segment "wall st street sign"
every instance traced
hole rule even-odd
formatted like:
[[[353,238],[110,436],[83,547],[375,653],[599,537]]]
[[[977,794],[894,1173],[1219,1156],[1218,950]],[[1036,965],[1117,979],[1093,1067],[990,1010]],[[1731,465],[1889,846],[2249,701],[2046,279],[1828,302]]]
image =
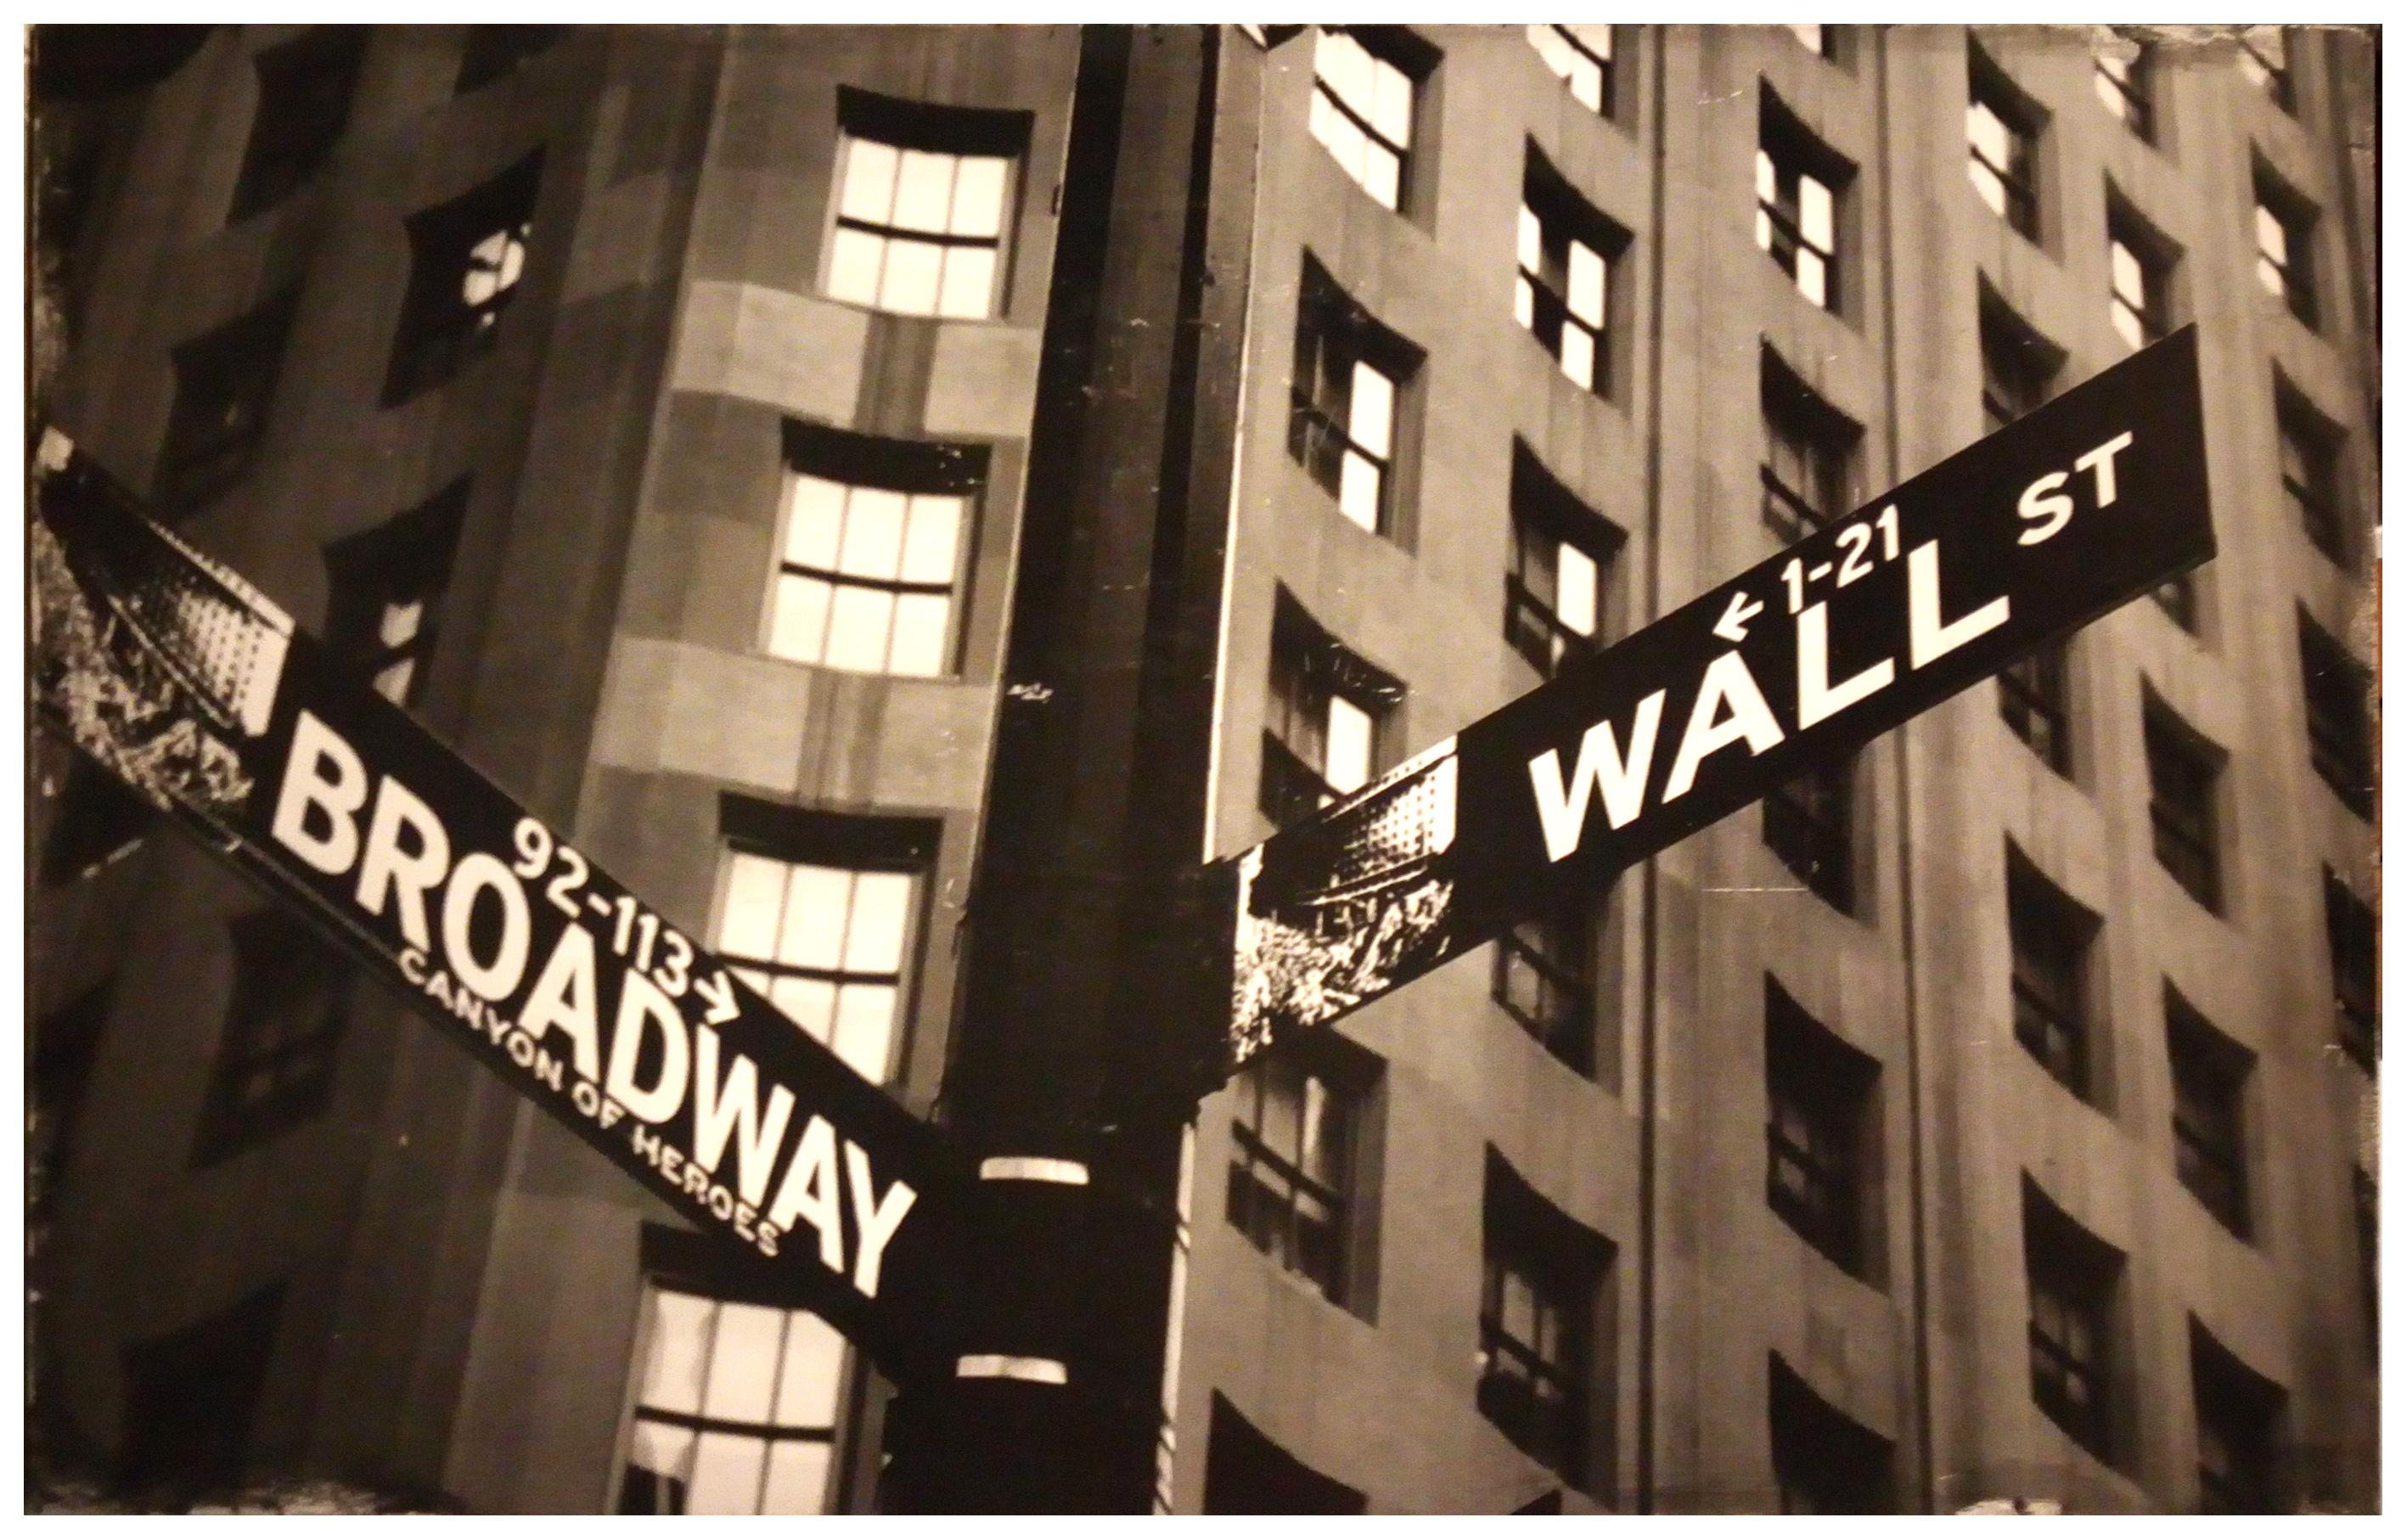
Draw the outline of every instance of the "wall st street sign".
[[[1557,904],[1601,892],[1620,871],[1921,712],[2213,555],[2194,326],[2152,346],[1471,725],[1354,794],[1213,869],[1226,923],[1226,1037],[1198,1056],[1224,1071],[1283,1034],[1330,1021]]]
[[[794,1293],[901,1378],[933,1368],[941,1348],[932,1317],[943,1276],[952,1173],[943,1138],[742,983],[712,956],[331,656],[264,595],[145,519],[132,497],[52,434],[30,536],[36,707],[52,726],[260,884],[313,918],[425,1017],[700,1229],[789,1281]]]

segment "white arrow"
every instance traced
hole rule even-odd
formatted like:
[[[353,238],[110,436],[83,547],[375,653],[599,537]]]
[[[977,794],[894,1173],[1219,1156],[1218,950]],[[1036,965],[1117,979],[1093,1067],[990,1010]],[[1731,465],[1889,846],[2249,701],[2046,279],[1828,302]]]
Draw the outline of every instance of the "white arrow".
[[[727,975],[722,968],[707,979],[696,979],[693,986],[695,992],[710,1003],[710,1007],[705,1016],[705,1024],[718,1024],[733,1019],[740,1015],[740,1009]]]
[[[1763,604],[1750,600],[1744,590],[1733,593],[1723,614],[1713,629],[1713,635],[1735,644],[1745,640],[1747,623],[1763,611]]]

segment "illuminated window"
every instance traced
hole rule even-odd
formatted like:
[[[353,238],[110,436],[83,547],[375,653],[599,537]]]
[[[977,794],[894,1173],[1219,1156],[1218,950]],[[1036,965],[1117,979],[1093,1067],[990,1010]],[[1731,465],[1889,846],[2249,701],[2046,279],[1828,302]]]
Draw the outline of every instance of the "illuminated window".
[[[1996,67],[1976,50],[1972,56],[1971,96],[1966,117],[1970,178],[1983,202],[2026,238],[2038,239],[2039,228],[2034,170],[2037,131],[2033,110]]]
[[[319,26],[292,41],[260,51],[252,60],[258,78],[257,103],[229,218],[236,222],[286,198],[320,167],[339,138],[348,121],[366,47],[366,29],[357,26]]]
[[[1993,433],[2034,410],[2047,399],[2065,355],[1984,290],[1980,307],[1980,335],[1983,373],[1982,402],[1986,431]]]
[[[469,492],[469,481],[463,477],[422,504],[375,529],[336,543],[327,550],[330,595],[326,635],[330,647],[352,664],[358,676],[395,705],[409,706],[419,698],[434,643],[441,598],[447,589]]]
[[[2319,550],[2343,566],[2348,564],[2350,551],[2340,485],[2340,431],[2286,384],[2276,379],[2276,415],[2281,480],[2292,518]]]
[[[711,1266],[693,1233],[648,1225],[643,1234],[648,1274],[636,1334],[638,1359],[632,1378],[633,1406],[618,1505],[620,1514],[820,1514],[829,1506],[833,1426],[845,1368],[846,1343],[827,1323]]]
[[[1822,1399],[1776,1352],[1770,1359],[1769,1417],[1773,1466],[1781,1513],[1848,1515],[1887,1513],[1893,1508],[1892,1447],[1888,1441],[1858,1423]]]
[[[335,1054],[346,1022],[349,989],[343,962],[316,931],[279,908],[252,910],[229,920],[233,977],[217,1054],[195,1135],[192,1165],[206,1167],[257,1146],[312,1119],[325,1107],[334,1088]]]
[[[1613,1252],[1610,1244],[1543,1198],[1491,1148],[1488,1152],[1483,1210],[1483,1288],[1479,1319],[1481,1371],[1476,1391],[1476,1406],[1517,1447],[1579,1487],[1590,1472],[1611,1470],[1610,1454],[1591,1447],[1611,1422],[1609,1404],[1591,1418],[1591,1380],[1602,1345],[1599,1319]]]
[[[2056,1078],[2076,1096],[2094,1101],[2089,1053],[2089,952],[2099,920],[2050,883],[2009,848],[2008,903],[2012,964],[2012,1005],[2016,1040]]]
[[[2219,845],[2215,804],[2224,756],[2151,695],[2144,711],[2144,745],[2150,776],[2150,816],[2158,861],[2191,896],[2211,911],[2220,910]]]
[[[1822,24],[1806,23],[1801,24],[1784,24],[1785,30],[1812,53],[1826,60],[1835,60],[1837,28]]]
[[[788,464],[778,563],[764,620],[764,649],[774,656],[859,673],[933,677],[952,671],[956,649],[955,623],[976,501],[986,473],[986,449],[872,438],[790,421],[786,435]]]
[[[1529,24],[1526,30],[1529,40],[1551,72],[1563,81],[1575,100],[1608,120],[1614,115],[1613,30],[1608,24]]]
[[[1346,649],[1282,592],[1274,620],[1270,691],[1264,733],[1260,806],[1263,814],[1281,826],[1300,820],[1368,783],[1382,765],[1382,723],[1404,696],[1403,684]]]
[[[2125,1261],[2121,1253],[2081,1228],[2025,1176],[2023,1231],[2029,1297],[2029,1357],[2033,1399],[2054,1422],[2100,1460],[2110,1460],[2113,1448],[2115,1308]]]
[[[2353,813],[2369,820],[2372,814],[2372,734],[2368,704],[2372,677],[2341,644],[2300,612],[2299,633],[2311,762],[2316,772]]]
[[[2244,1240],[2251,1233],[2244,1115],[2245,1093],[2255,1056],[2212,1025],[2168,984],[2164,991],[2167,1044],[2173,1092],[2172,1126],[2176,1170],[2181,1181],[2224,1226]]]
[[[1315,84],[1309,117],[1309,131],[1331,153],[1350,178],[1384,207],[1400,210],[1406,207],[1416,125],[1416,93],[1418,80],[1434,62],[1425,48],[1398,28],[1322,28],[1315,35]]]
[[[1872,1185],[1867,1166],[1869,1121],[1874,1113],[1879,1064],[1810,1017],[1777,983],[1767,977],[1764,1039],[1767,1103],[1767,1202],[1789,1227],[1844,1271],[1866,1276],[1865,1213]]]
[[[2093,86],[2102,106],[2144,142],[2154,142],[2156,134],[2156,76],[2158,61],[2154,47],[2118,37],[2094,53]]]
[[[1853,169],[1815,138],[1767,93],[1761,98],[1761,127],[1755,166],[1757,206],[1755,226],[1757,243],[1790,278],[1807,301],[1825,309],[1839,310],[1838,201]]]
[[[1608,588],[1624,537],[1609,521],[1587,506],[1543,468],[1519,440],[1516,439],[1510,496],[1515,537],[1513,566],[1507,575],[1504,635],[1513,647],[1545,677],[1552,677],[1566,663],[1593,654],[1604,641]]]
[[[2071,777],[2071,753],[2068,644],[2060,641],[2047,644],[2001,671],[1997,677],[2001,715],[2012,731],[2058,775]]]
[[[453,378],[467,364],[494,347],[503,316],[516,297],[523,273],[544,154],[539,149],[487,182],[445,204],[411,216],[407,227],[412,249],[411,273],[388,371],[383,402],[392,406]]]
[[[1842,763],[1821,767],[1773,788],[1764,800],[1763,836],[1765,844],[1808,889],[1842,913],[1851,912],[1854,893],[1853,759]]]
[[[1558,360],[1561,373],[1574,384],[1604,395],[1609,391],[1612,363],[1608,330],[1614,265],[1628,242],[1628,235],[1578,195],[1532,148],[1527,153],[1523,202],[1518,215],[1516,318]]]
[[[288,289],[253,309],[174,349],[175,396],[158,466],[156,491],[162,515],[173,523],[230,490],[247,473],[263,435],[297,307],[298,289]]]
[[[2247,29],[2239,38],[2238,65],[2243,77],[2284,112],[2295,111],[2293,86],[2288,65],[2285,29],[2275,26],[2259,26]]]
[[[2116,206],[2109,211],[2110,320],[2115,331],[2127,345],[2136,349],[2163,336],[2170,328],[2167,290],[2172,264],[2168,245],[2129,212]]]
[[[2300,321],[2313,329],[2317,323],[2317,307],[2313,267],[2314,210],[2303,200],[2273,181],[2260,167],[2257,177],[2254,223],[2257,250],[2256,271],[2261,288],[2283,302]]]
[[[1520,922],[1499,938],[1492,996],[1531,1035],[1571,1068],[1586,1076],[1592,1070],[1595,1032],[1596,957],[1591,936],[1593,921],[1586,905],[1570,903]]]
[[[932,106],[890,98],[839,87],[838,193],[835,226],[827,259],[823,292],[833,298],[899,314],[981,320],[1000,314],[1005,273],[1006,240],[1019,161],[1025,155],[1031,119],[1026,113]]]
[[[2272,1514],[2292,1510],[2282,1493],[2277,1453],[2278,1433],[2286,1398],[2277,1384],[2256,1373],[2222,1346],[2192,1316],[2189,1325],[2193,1399],[2197,1428],[2200,1512],[2211,1514]]]
[[[1766,525],[1785,541],[1793,543],[1849,511],[1851,463],[1860,429],[1809,389],[1767,348],[1761,355],[1760,388],[1765,436],[1765,458],[1761,465],[1762,514]]]
[[[524,60],[547,49],[567,30],[559,24],[482,24],[470,25],[454,87],[455,94],[463,93],[514,72]]]
[[[1399,523],[1396,459],[1403,409],[1422,357],[1420,349],[1378,322],[1349,298],[1307,255],[1299,304],[1289,432],[1289,452],[1338,504],[1341,514],[1365,530],[1392,536]]]
[[[1286,1047],[1258,1055],[1233,1082],[1234,1110],[1226,1209],[1227,1220],[1264,1254],[1315,1284],[1328,1300],[1342,1306],[1361,1297],[1351,1263],[1360,1217],[1357,1214],[1358,1167],[1365,1134],[1365,1106],[1377,1069],[1335,1047],[1311,1058]]]
[[[726,843],[713,948],[735,965],[732,971],[867,1079],[887,1080],[899,1025],[908,1001],[924,877],[933,859],[936,827],[919,820],[827,814],[756,802],[728,794],[722,798],[721,818]]]
[[[2373,911],[2328,868],[2324,875],[2325,915],[2338,1042],[2371,1075],[2378,1058],[2379,1025],[2376,1001],[2378,925]]]

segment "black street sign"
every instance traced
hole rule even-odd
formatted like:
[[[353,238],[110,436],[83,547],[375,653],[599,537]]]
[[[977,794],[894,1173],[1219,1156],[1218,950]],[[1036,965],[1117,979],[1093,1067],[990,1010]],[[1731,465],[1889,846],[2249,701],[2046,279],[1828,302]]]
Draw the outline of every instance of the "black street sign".
[[[790,1283],[792,1293],[903,1378],[943,1368],[938,1321],[955,1174],[943,1138],[737,979],[732,972],[348,669],[263,595],[143,517],[138,503],[54,434],[45,440],[29,583],[36,620],[31,660],[36,708],[58,731],[249,876],[316,919],[426,1018],[701,1230]]]
[[[1553,905],[1600,894],[1619,872],[1815,767],[1835,763],[1867,741],[2213,555],[2194,326],[2152,346],[1476,722],[1346,799],[1212,869],[1226,930],[1227,1037],[1198,1056],[1226,1071],[1282,1034],[1330,1021]]]

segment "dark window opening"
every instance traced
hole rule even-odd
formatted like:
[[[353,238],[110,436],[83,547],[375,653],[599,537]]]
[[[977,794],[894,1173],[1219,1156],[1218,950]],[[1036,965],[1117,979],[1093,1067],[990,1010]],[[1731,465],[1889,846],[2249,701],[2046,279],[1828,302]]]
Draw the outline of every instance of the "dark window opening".
[[[1379,323],[1344,293],[1321,267],[1307,255],[1299,305],[1289,431],[1289,452],[1337,503],[1342,515],[1363,529],[1394,538],[1399,525],[1397,463],[1404,414],[1423,355],[1418,348]]]
[[[1596,968],[1591,917],[1586,905],[1574,904],[1538,915],[1514,927],[1499,939],[1492,995],[1531,1036],[1569,1067],[1584,1076],[1594,1073]]]
[[[1764,800],[1763,839],[1784,865],[1819,897],[1842,913],[1852,913],[1855,893],[1853,802],[1855,763],[1852,758],[1843,763],[1819,767],[1773,788]]]
[[[2294,89],[2287,60],[2286,29],[2275,26],[2260,26],[2248,29],[2238,39],[2239,51],[2238,64],[2243,77],[2284,112],[2295,112]]]
[[[1773,1465],[1781,1514],[1886,1514],[1895,1509],[1892,1445],[1822,1399],[1776,1352],[1770,1357],[1769,1419]]]
[[[2200,1510],[2211,1514],[2269,1514],[2286,1511],[2278,1447],[2279,1428],[2286,1397],[2278,1385],[2254,1371],[2215,1339],[2194,1317],[2190,1320],[2190,1356],[2197,1430]]]
[[[420,696],[467,505],[470,482],[463,477],[417,506],[375,528],[335,543],[326,550],[330,592],[326,635],[330,647],[360,678],[396,705],[412,706]]]
[[[155,484],[162,513],[169,522],[180,520],[232,488],[250,467],[264,430],[297,307],[298,289],[288,289],[249,312],[176,348],[172,356],[177,386]]]
[[[2173,1091],[2172,1125],[2176,1170],[2185,1186],[2234,1234],[2245,1240],[2252,1234],[2244,1112],[2246,1091],[2255,1056],[2218,1030],[2168,985],[2165,991],[2167,1043]]]
[[[2144,746],[2150,775],[2150,816],[2157,859],[2181,887],[2211,912],[2219,912],[2221,904],[2219,845],[2216,808],[2224,756],[2151,695],[2144,708]]]
[[[1970,99],[1966,115],[1970,178],[1982,202],[2022,235],[2036,242],[2039,237],[2039,209],[2036,187],[2036,147],[2042,114],[2027,96],[1975,46],[1971,50]]]
[[[1234,1081],[1235,1110],[1226,1211],[1228,1220],[1264,1254],[1317,1285],[1326,1299],[1345,1308],[1363,1292],[1349,1265],[1360,1225],[1358,1175],[1364,1153],[1366,1108],[1376,1063],[1332,1044],[1317,1056],[1284,1048],[1259,1055]]]
[[[2029,1354],[2033,1398],[2045,1414],[2087,1451],[2111,1463],[2115,1447],[2115,1301],[2125,1262],[2121,1253],[2081,1228],[2026,1176],[2023,1187],[2023,1236],[2030,1299]]]
[[[2378,1059],[2377,961],[2378,923],[2372,910],[2327,868],[2324,886],[2325,912],[2338,1039],[2343,1048],[2371,1075]]]
[[[234,1305],[170,1334],[125,1348],[125,1395],[120,1475],[130,1489],[164,1498],[162,1508],[170,1512],[197,1496],[228,1494],[241,1483],[249,1455],[253,1424],[276,1337],[285,1285],[280,1280],[255,1291]]]
[[[1515,297],[1516,318],[1558,362],[1560,372],[1574,384],[1604,396],[1611,393],[1612,358],[1611,322],[1617,266],[1630,241],[1629,233],[1593,207],[1531,144],[1525,151],[1525,182],[1517,229],[1517,274]]]
[[[1760,393],[1765,434],[1765,458],[1761,467],[1764,522],[1786,542],[1793,543],[1849,511],[1850,470],[1861,428],[1815,393],[1767,347],[1761,354]]]
[[[2008,864],[2008,900],[2012,964],[2013,1012],[2016,1040],[2055,1077],[2077,1097],[2094,1101],[2090,1062],[2088,955],[2099,920],[2055,887],[2010,846]]]
[[[1212,1393],[1203,1511],[1213,1515],[1359,1515],[1366,1512],[1366,1494],[1306,1465],[1246,1419],[1222,1394]]]
[[[1980,334],[1983,372],[1982,401],[1986,432],[1994,433],[2034,410],[2047,399],[2065,359],[2064,351],[2046,340],[1984,288],[1980,303]]]
[[[2311,330],[2318,326],[2319,311],[2314,266],[2314,237],[2317,214],[2313,205],[2279,181],[2260,164],[2256,167],[2254,223],[2257,249],[2256,270],[2260,286]]]
[[[2368,702],[2372,684],[2371,674],[2339,643],[2301,612],[2298,621],[2311,763],[2345,806],[2360,818],[2371,819],[2373,807],[2372,733]]]
[[[1756,239],[1810,304],[1837,313],[1841,307],[1840,204],[1854,175],[1854,166],[1819,141],[1766,89],[1759,94],[1759,134],[1756,167]]]
[[[1595,1458],[1589,1389],[1597,1360],[1600,1293],[1611,1265],[1611,1244],[1539,1196],[1492,1148],[1488,1154],[1483,1219],[1484,1282],[1480,1316],[1481,1372],[1475,1399],[1480,1411],[1519,1448],[1575,1486],[1586,1487],[1590,1469],[1611,1471],[1610,1457]],[[1610,1424],[1609,1407],[1598,1409],[1596,1427]]]
[[[192,1165],[204,1168],[263,1143],[318,1116],[333,1094],[336,1052],[349,1011],[349,980],[347,966],[313,929],[277,908],[249,911],[229,921],[234,976],[220,1044],[195,1134]]]
[[[552,46],[568,29],[561,24],[473,24],[468,31],[454,88],[455,94],[462,94],[514,72],[522,62]]]
[[[494,347],[503,317],[517,295],[521,282],[543,163],[540,148],[474,190],[411,217],[406,224],[412,250],[411,269],[385,383],[383,405],[396,406],[455,377],[467,364]]]
[[[2340,461],[2342,432],[2282,381],[2276,380],[2276,413],[2281,480],[2292,519],[2318,550],[2343,568],[2350,563],[2351,545],[2341,488]]]
[[[1764,1034],[1767,1105],[1767,1202],[1797,1233],[1842,1269],[1858,1277],[1867,1275],[1866,1217],[1873,1188],[1870,1155],[1879,1064],[1809,1016],[1777,983],[1767,977]]]
[[[1369,783],[1383,763],[1383,724],[1403,698],[1403,685],[1345,648],[1282,591],[1275,614],[1259,806],[1278,826],[1296,822]]]
[[[2094,55],[2094,86],[2101,104],[2137,137],[2147,144],[2156,142],[2157,50],[2151,45],[2118,36]]]
[[[41,855],[41,881],[55,887],[88,877],[128,852],[150,834],[161,815],[114,775],[78,754],[68,764]]]
[[[347,125],[366,48],[367,29],[357,26],[320,26],[288,43],[261,51],[252,60],[258,76],[257,104],[229,218],[235,222],[285,199],[321,166]]]
[[[1516,439],[1510,496],[1515,541],[1513,570],[1507,574],[1504,634],[1510,645],[1544,677],[1551,678],[1567,663],[1593,654],[1604,644],[1610,588],[1625,535],[1553,478],[1519,440]]]
[[[2012,731],[2057,774],[2069,778],[2072,771],[2069,686],[2069,643],[2060,641],[2046,644],[2011,664],[1997,676],[2001,715]]]

